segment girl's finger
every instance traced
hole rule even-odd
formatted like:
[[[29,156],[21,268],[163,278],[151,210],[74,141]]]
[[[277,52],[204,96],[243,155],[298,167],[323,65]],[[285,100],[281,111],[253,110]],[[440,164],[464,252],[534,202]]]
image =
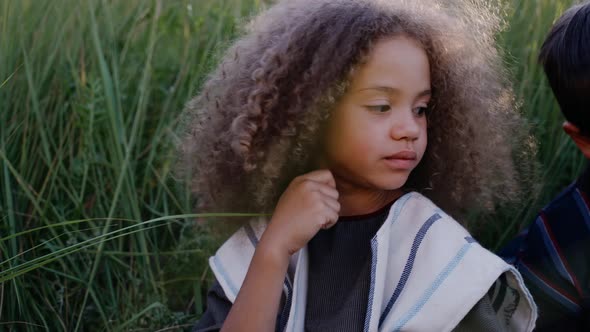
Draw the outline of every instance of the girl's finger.
[[[325,199],[324,202],[327,208],[329,208],[332,212],[336,213],[336,219],[338,219],[338,214],[340,210],[340,205],[338,201],[334,199],[332,199],[328,197],[328,198]]]
[[[324,230],[326,230],[332,227],[334,227],[332,226],[336,223],[326,223],[320,227]]]
[[[339,196],[339,192],[334,188],[330,186],[328,186],[324,184],[319,184],[317,187],[317,191],[318,191],[324,195],[332,199],[337,200]]]
[[[318,170],[307,173],[301,176],[304,179],[306,179],[326,184],[334,188],[336,187],[335,180],[331,172],[327,169],[321,169],[323,170]]]
[[[336,224],[338,218],[338,214],[332,212],[328,217],[326,223],[325,223],[322,225],[322,229],[328,229],[332,227]]]

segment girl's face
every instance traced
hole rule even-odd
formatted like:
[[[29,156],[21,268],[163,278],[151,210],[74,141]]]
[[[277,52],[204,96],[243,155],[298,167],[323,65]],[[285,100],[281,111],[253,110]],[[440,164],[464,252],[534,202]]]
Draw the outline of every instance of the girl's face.
[[[333,172],[339,189],[357,189],[373,191],[388,191],[401,188],[407,180],[412,170],[417,166],[424,154],[427,143],[427,130],[426,109],[431,97],[431,87],[429,61],[423,48],[415,41],[404,36],[383,38],[377,42],[368,57],[367,61],[355,70],[348,91],[337,104],[328,123],[325,139],[323,162]]]

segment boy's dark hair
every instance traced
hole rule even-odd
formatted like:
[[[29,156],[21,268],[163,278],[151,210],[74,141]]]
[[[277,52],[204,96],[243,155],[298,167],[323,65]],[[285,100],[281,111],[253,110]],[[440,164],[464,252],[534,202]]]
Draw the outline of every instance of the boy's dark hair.
[[[539,60],[544,67],[547,77],[555,96],[566,119],[578,127],[584,135],[590,136],[590,1],[586,3],[572,7],[561,16],[550,31],[540,51]]]

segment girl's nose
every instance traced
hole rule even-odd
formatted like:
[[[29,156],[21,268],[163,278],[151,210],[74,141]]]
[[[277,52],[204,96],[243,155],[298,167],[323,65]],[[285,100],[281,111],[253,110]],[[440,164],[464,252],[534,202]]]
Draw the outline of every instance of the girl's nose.
[[[393,116],[390,126],[390,133],[392,138],[396,140],[415,140],[419,137],[421,128],[419,121],[422,120],[410,109],[398,113],[397,116]]]

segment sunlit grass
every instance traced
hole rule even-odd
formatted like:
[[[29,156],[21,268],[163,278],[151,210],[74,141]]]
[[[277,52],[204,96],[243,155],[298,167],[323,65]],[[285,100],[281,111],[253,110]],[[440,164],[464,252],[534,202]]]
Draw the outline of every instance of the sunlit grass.
[[[537,144],[537,158],[540,167],[535,177],[536,194],[528,194],[520,205],[500,213],[499,219],[489,221],[479,235],[482,241],[490,248],[497,249],[512,237],[520,229],[531,221],[541,208],[578,176],[586,163],[585,159],[561,128],[562,122],[564,121],[541,67],[538,63],[538,52],[554,21],[568,8],[579,1],[566,0],[550,1],[508,0],[508,27],[499,37],[500,43],[507,51],[506,62],[514,81],[514,88],[521,105],[521,110],[532,125],[532,132]]]
[[[153,329],[191,324],[202,311],[201,296],[206,288],[206,259],[217,244],[194,223],[193,204],[183,183],[173,178],[175,134],[182,106],[197,90],[223,48],[236,33],[236,23],[262,5],[259,1],[214,0],[180,1],[32,1],[3,1],[0,6],[0,260],[0,329],[33,330],[86,330]]]

